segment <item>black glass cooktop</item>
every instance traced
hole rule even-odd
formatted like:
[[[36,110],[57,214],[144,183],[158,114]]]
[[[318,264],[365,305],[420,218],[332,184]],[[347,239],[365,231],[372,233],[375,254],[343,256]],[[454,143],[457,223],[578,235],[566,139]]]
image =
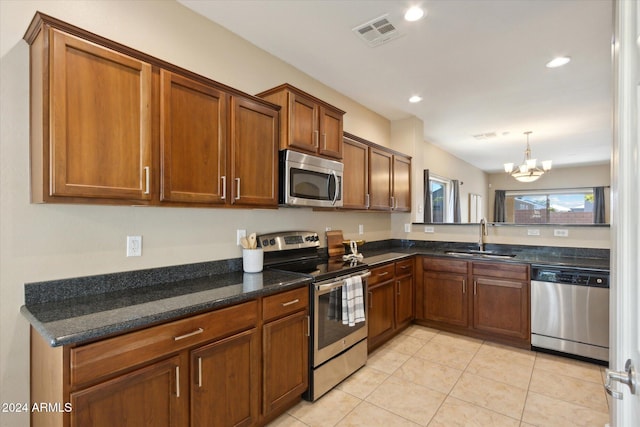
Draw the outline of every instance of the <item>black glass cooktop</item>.
[[[350,274],[367,269],[367,264],[357,261],[344,261],[340,258],[312,258],[297,260],[274,264],[270,265],[270,268],[284,271],[300,273],[308,275],[312,277],[317,281],[325,280],[344,275]]]

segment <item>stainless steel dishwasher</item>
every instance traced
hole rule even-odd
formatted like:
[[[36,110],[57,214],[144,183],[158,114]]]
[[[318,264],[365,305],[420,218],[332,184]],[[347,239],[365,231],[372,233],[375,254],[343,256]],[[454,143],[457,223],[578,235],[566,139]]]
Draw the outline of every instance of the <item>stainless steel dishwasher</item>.
[[[609,270],[537,265],[533,264],[531,272],[531,344],[534,349],[545,349],[605,362],[609,360]]]

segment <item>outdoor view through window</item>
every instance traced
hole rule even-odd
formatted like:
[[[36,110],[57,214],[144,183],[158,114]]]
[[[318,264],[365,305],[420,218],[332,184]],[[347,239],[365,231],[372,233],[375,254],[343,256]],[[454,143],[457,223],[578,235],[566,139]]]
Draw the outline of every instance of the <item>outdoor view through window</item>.
[[[560,192],[549,191],[543,192],[521,192],[507,191],[505,199],[505,222],[509,223],[532,224],[538,223],[567,224],[594,224],[594,194],[592,189],[581,189],[579,190],[564,190]]]

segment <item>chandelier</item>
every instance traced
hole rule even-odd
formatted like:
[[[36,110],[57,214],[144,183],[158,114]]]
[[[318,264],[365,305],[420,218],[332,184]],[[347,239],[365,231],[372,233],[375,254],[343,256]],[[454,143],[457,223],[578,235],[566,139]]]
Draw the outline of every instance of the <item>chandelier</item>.
[[[531,151],[529,143],[529,135],[533,132],[528,131],[523,133],[527,136],[527,143],[523,163],[519,165],[515,170],[514,167],[514,163],[504,163],[504,171],[512,176],[512,177],[521,182],[531,182],[535,181],[546,172],[550,170],[552,162],[551,160],[542,161],[542,169],[538,168],[536,164],[536,159],[531,159]]]

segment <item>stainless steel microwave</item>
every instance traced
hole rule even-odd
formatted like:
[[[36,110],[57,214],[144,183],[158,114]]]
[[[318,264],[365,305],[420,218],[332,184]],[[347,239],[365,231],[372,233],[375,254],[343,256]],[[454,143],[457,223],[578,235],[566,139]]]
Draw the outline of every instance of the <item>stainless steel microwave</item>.
[[[342,190],[343,166],[341,162],[330,160],[289,150],[282,150],[279,154],[279,173],[280,177],[279,194],[279,204],[288,206],[311,207],[343,207]]]

